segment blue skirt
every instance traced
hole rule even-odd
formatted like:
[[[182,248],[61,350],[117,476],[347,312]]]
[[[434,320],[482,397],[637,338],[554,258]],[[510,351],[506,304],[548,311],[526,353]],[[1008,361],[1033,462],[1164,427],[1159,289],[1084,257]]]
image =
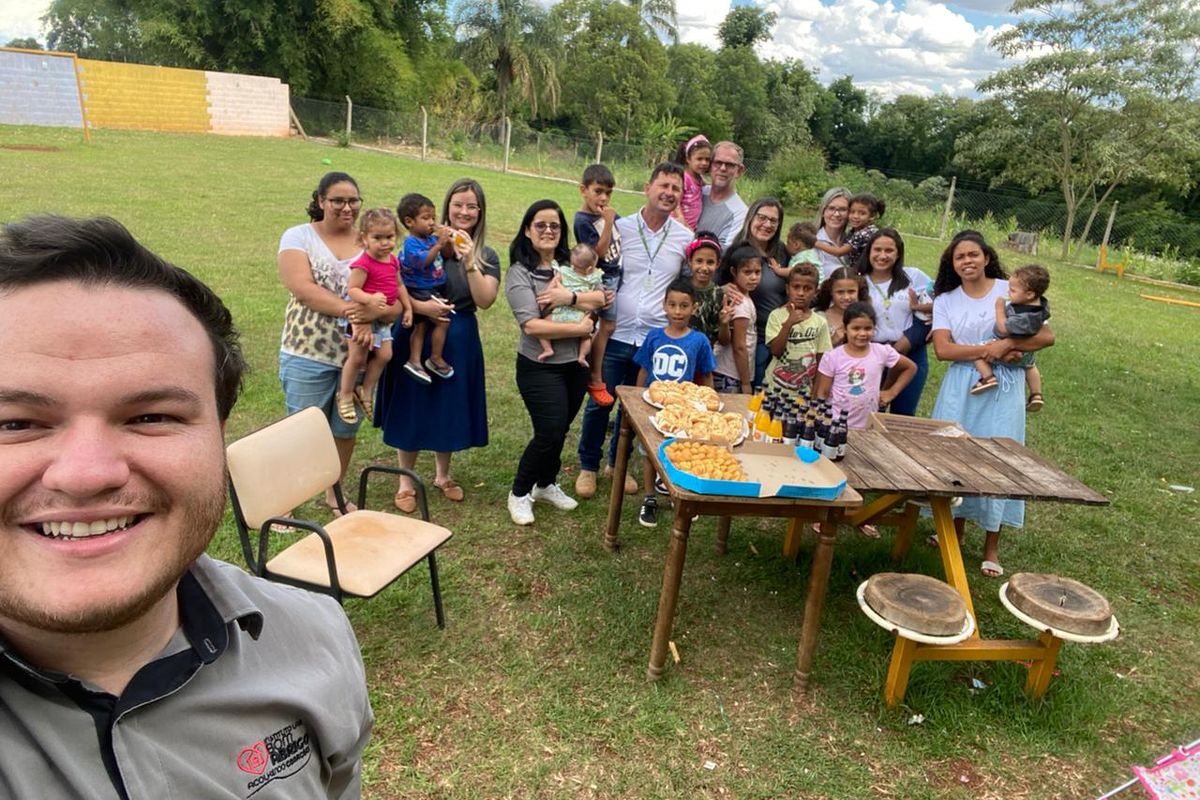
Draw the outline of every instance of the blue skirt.
[[[488,445],[488,435],[484,360],[477,319],[474,313],[460,312],[451,316],[443,356],[455,369],[455,375],[447,381],[434,376],[432,384],[426,385],[409,376],[403,369],[408,354],[411,331],[398,323],[394,326],[393,359],[385,369],[378,385],[374,424],[382,430],[383,441],[389,446],[406,451],[454,452]],[[430,343],[427,331],[422,360],[429,356]]]
[[[993,368],[998,384],[996,388],[978,395],[971,395],[969,390],[981,377],[970,362],[954,362],[946,370],[932,414],[933,418],[958,422],[970,435],[978,437],[1007,437],[1023,444],[1025,439],[1025,381],[1023,369],[1000,363],[994,364]],[[953,510],[954,516],[973,520],[988,532],[997,532],[1002,524],[1015,528],[1023,527],[1025,501],[963,497],[963,504]]]

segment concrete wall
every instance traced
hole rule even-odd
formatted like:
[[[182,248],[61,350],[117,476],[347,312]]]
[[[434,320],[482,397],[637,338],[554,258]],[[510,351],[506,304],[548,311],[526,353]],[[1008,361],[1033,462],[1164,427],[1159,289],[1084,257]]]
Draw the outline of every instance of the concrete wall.
[[[287,136],[289,132],[289,86],[273,78],[73,58],[72,54],[49,54],[0,48],[0,124],[23,124],[83,127],[85,116],[88,127],[180,132],[207,132],[238,135]]]
[[[27,51],[0,49],[0,123],[22,125],[39,125],[82,128],[83,124],[73,56],[69,54],[39,54]]]

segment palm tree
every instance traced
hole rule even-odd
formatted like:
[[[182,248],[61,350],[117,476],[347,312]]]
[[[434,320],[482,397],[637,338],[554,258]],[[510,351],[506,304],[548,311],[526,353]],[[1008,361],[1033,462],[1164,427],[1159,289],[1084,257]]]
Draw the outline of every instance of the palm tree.
[[[513,88],[529,104],[531,112],[536,116],[540,97],[546,98],[552,112],[556,111],[560,88],[557,72],[559,37],[554,35],[549,15],[531,0],[464,0],[457,15],[460,55],[464,62],[477,74],[495,71],[497,101],[502,115],[509,115]]]
[[[637,11],[647,29],[651,35],[656,36],[661,32],[667,35],[674,43],[678,43],[677,15],[675,0],[628,0],[629,4]]]

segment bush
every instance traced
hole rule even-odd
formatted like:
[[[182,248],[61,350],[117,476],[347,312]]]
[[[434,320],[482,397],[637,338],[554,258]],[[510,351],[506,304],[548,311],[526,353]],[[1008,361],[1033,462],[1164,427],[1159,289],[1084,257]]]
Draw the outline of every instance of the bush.
[[[830,184],[824,155],[819,149],[797,145],[784,148],[776,152],[767,165],[763,185],[766,193],[777,197],[787,209],[815,208],[823,194]]]

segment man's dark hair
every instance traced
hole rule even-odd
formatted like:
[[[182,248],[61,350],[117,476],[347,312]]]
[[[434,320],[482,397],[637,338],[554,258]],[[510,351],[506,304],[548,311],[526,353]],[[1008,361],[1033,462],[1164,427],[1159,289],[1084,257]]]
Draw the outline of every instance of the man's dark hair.
[[[1049,288],[1050,282],[1050,274],[1046,268],[1037,264],[1030,264],[1018,268],[1011,274],[1011,279],[1018,279],[1028,291],[1041,298]]]
[[[140,244],[124,226],[109,217],[77,219],[44,214],[5,225],[0,236],[0,294],[7,294],[27,287],[59,281],[71,281],[88,288],[112,287],[164,292],[179,301],[204,327],[213,346],[215,366],[215,389],[219,418],[223,421],[228,418],[241,388],[246,365],[230,313],[219,297],[199,279],[159,257]]]
[[[648,182],[653,183],[661,174],[668,174],[678,177],[682,183],[684,176],[684,167],[678,164],[671,162],[663,162],[654,167]]]
[[[664,295],[664,302],[667,295],[673,292],[682,293],[688,295],[694,303],[696,296],[695,289],[691,280],[684,278],[676,278],[668,286]]]
[[[589,186],[593,184],[597,184],[612,189],[615,185],[615,179],[613,174],[609,168],[605,165],[600,163],[596,163],[585,168],[581,180],[581,185],[585,187]]]
[[[419,193],[409,193],[402,197],[397,206],[396,216],[405,227],[409,228],[409,221],[415,219],[423,208],[428,207],[436,211],[436,207],[431,199]]]

